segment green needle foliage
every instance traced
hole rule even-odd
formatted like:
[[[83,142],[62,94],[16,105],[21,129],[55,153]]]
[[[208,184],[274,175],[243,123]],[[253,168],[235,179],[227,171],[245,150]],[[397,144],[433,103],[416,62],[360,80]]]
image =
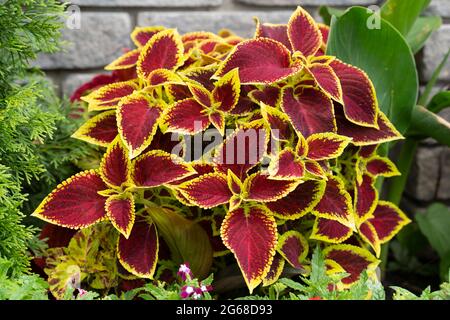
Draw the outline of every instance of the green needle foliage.
[[[68,103],[62,103],[55,94],[52,86],[39,69],[31,66],[31,61],[35,59],[39,53],[50,53],[60,49],[60,30],[63,25],[64,6],[58,0],[0,0],[0,66],[0,257],[9,261],[8,276],[15,277],[28,270],[29,263],[28,246],[37,228],[24,225],[24,219],[55,184],[74,172],[74,162],[89,153],[91,149],[69,137],[80,123],[68,117],[71,108]]]

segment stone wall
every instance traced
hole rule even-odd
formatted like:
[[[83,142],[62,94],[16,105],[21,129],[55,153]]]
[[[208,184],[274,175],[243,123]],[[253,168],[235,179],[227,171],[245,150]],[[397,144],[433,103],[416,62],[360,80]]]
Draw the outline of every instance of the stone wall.
[[[178,28],[180,32],[199,30],[217,31],[222,28],[229,28],[243,36],[252,36],[254,28],[252,17],[257,16],[264,22],[280,23],[286,22],[297,5],[303,6],[318,19],[317,7],[321,5],[328,5],[345,8],[351,5],[360,5],[367,6],[383,2],[374,0],[72,0],[72,4],[78,5],[81,10],[81,30],[64,30],[64,38],[72,43],[64,53],[40,57],[38,62],[54,81],[60,90],[61,95],[69,95],[78,86],[91,78],[93,74],[102,72],[102,67],[120,55],[123,47],[131,47],[129,35],[135,26],[154,25],[161,25]],[[450,149],[439,145],[429,139],[422,143],[417,152],[405,199],[405,205],[409,204],[415,207],[423,207],[437,199],[450,205]],[[435,33],[426,46],[422,53],[418,55],[418,63],[421,67],[420,74],[422,84],[426,82],[450,46],[450,0],[433,0],[428,12],[443,16],[444,24],[439,31]],[[448,62],[440,78],[440,86],[448,86],[450,79],[450,64]],[[450,111],[441,114],[450,122]]]

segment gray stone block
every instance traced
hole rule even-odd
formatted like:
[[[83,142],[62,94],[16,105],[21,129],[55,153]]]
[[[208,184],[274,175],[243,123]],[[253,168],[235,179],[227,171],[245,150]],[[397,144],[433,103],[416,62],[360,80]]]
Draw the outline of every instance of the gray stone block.
[[[450,17],[450,1],[448,0],[432,0],[428,9],[427,12],[431,14],[438,15],[444,17]]]
[[[272,6],[318,6],[323,5],[342,6],[365,5],[371,5],[376,4],[380,1],[374,0],[235,0],[238,2],[245,4],[251,5]]]
[[[440,162],[441,168],[439,185],[437,193],[437,196],[439,200],[450,200],[450,148],[445,148],[442,153],[441,156],[441,164]]]
[[[62,95],[65,96],[70,97],[75,90],[83,84],[91,80],[96,74],[97,73],[88,73],[80,74],[76,73],[78,74],[71,74],[67,76],[66,77],[62,82]]]
[[[424,76],[427,80],[431,78],[432,74],[437,67],[440,63],[450,47],[450,25],[443,25],[440,29],[433,34],[428,41],[424,49]],[[450,62],[449,60],[441,73],[440,78],[442,80],[450,80]]]
[[[435,199],[439,179],[440,169],[440,156],[442,151],[442,147],[427,148],[423,147],[418,149],[415,158],[413,166],[411,170],[407,185],[406,192],[415,199],[421,201],[430,201]]]
[[[275,23],[287,23],[293,11],[289,10],[281,10],[279,11],[222,11],[182,12],[142,12],[138,14],[138,25],[142,26],[153,25],[163,25],[168,27],[177,28],[180,33],[202,30],[216,32],[223,28],[229,28],[241,36],[248,37],[253,36],[255,28],[253,17],[259,17],[261,21]]]
[[[82,6],[103,7],[166,7],[170,8],[175,7],[208,7],[219,6],[222,4],[222,0],[72,0],[70,4],[74,4]]]
[[[79,69],[103,67],[122,54],[122,48],[131,46],[130,34],[132,30],[132,25],[130,16],[126,13],[105,13],[81,12],[81,20],[80,29],[71,29],[67,28],[63,30],[63,39],[70,42],[65,52],[61,52],[50,55],[46,54],[39,57],[36,64],[47,70],[56,69]]]

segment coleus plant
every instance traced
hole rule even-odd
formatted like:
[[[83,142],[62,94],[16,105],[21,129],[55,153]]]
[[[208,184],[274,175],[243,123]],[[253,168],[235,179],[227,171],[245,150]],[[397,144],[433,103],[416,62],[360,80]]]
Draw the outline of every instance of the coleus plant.
[[[208,251],[200,238],[173,242],[180,224],[194,224],[214,226],[208,231],[215,256],[233,252],[250,292],[260,284],[268,285],[276,281],[287,264],[308,273],[309,247],[317,244],[323,247],[329,272],[347,272],[348,276],[341,281],[342,289],[356,282],[363,269],[374,275],[380,253],[380,245],[391,239],[409,220],[401,210],[391,203],[380,200],[375,185],[377,178],[400,175],[395,166],[389,159],[377,155],[377,146],[403,137],[379,109],[374,87],[364,71],[325,54],[329,28],[316,22],[299,6],[286,24],[257,23],[255,37],[243,39],[224,29],[217,34],[207,32],[192,32],[180,36],[176,30],[162,27],[137,27],[130,36],[138,48],[127,52],[105,68],[121,75],[99,85],[85,85],[89,92],[77,93],[94,115],[72,136],[106,148],[98,169],[82,172],[61,183],[35,211],[34,216],[54,224],[75,229],[84,228],[108,219],[118,232],[117,257],[126,270],[138,277],[153,278],[158,259],[159,241],[165,240],[173,253],[184,258],[188,250],[193,260]],[[221,143],[205,147],[206,132],[212,130]],[[190,261],[194,275],[201,277],[208,273],[209,263],[203,263],[203,273]],[[200,156],[192,156],[191,144],[200,134]]]

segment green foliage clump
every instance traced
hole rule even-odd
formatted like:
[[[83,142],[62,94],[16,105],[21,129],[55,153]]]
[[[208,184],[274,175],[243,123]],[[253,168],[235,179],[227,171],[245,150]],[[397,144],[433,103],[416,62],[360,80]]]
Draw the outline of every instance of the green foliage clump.
[[[30,65],[32,60],[36,58],[38,54],[55,52],[60,46],[60,30],[63,25],[64,6],[58,0],[5,0],[0,7],[0,102],[0,257],[10,261],[9,274],[14,277],[26,271],[29,265],[28,244],[32,239],[35,228],[24,226],[24,219],[49,190],[55,186],[56,181],[60,181],[75,171],[72,163],[84,155],[88,154],[90,149],[79,142],[70,140],[70,135],[80,123],[67,117],[71,109],[68,103],[62,104],[49,81],[39,69]]]
[[[345,290],[338,290],[336,289],[340,281],[349,275],[346,273],[340,273],[328,274],[324,257],[318,246],[313,253],[311,264],[311,271],[308,276],[300,276],[300,281],[284,278],[280,279],[276,283],[269,287],[267,295],[263,296],[249,296],[238,299],[241,300],[385,300],[385,293],[382,285],[378,280],[368,277],[366,272],[362,273],[357,283]]]
[[[395,291],[393,297],[394,300],[450,300],[450,282],[448,281],[440,284],[440,290],[435,291],[431,291],[431,287],[428,287],[418,296],[411,292],[405,289],[400,287],[392,286],[391,288]],[[450,269],[448,275],[450,280]]]
[[[13,269],[13,263],[10,261],[0,257],[0,300],[48,300],[48,285],[46,281],[35,274],[31,275],[27,275],[23,274],[16,277],[11,277],[10,271]]]

